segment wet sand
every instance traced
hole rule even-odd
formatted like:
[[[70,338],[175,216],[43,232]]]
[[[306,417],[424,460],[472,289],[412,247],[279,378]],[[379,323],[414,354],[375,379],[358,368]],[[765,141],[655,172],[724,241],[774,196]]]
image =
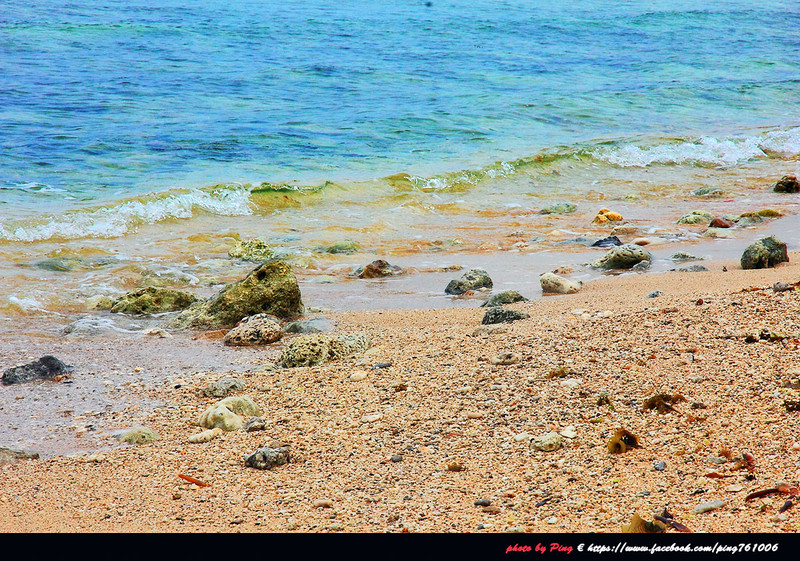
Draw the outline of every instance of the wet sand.
[[[337,332],[367,331],[374,346],[365,354],[311,368],[273,369],[285,341],[262,348],[228,348],[219,340],[176,334],[172,339],[115,337],[72,340],[3,333],[3,358],[14,364],[50,352],[77,366],[70,385],[47,382],[3,388],[2,403],[21,418],[69,397],[76,387],[97,400],[71,404],[56,437],[90,442],[83,453],[21,461],[0,467],[0,531],[99,532],[295,531],[300,532],[618,532],[635,512],[648,521],[667,508],[675,520],[698,532],[794,532],[800,527],[795,508],[779,514],[785,495],[745,501],[746,494],[783,483],[800,484],[800,438],[797,415],[784,405],[798,350],[800,295],[794,291],[774,293],[772,283],[798,281],[800,253],[790,253],[791,262],[768,270],[742,271],[735,261],[703,261],[709,272],[628,274],[594,279],[575,295],[551,296],[509,306],[530,313],[530,318],[505,325],[505,332],[472,336],[485,311],[478,307],[414,310],[393,309],[327,313]],[[232,374],[243,380],[266,420],[266,432],[230,432],[205,444],[189,444],[198,416],[214,401],[197,393],[210,382]],[[288,445],[293,461],[265,472],[243,466],[245,456],[267,443]],[[116,431],[140,423],[156,430],[162,439],[152,444],[120,446],[112,436]],[[577,433],[554,452],[537,451],[523,435],[538,436],[571,428]],[[686,397],[667,414],[642,410],[643,402],[657,391]],[[638,436],[641,447],[611,455],[606,444],[620,427]],[[518,364],[496,365],[490,360],[506,350],[520,355]],[[721,499],[723,506],[701,515],[693,511],[698,504]],[[753,456],[752,472],[736,464],[745,452]],[[209,484],[200,488],[177,477],[182,473]],[[759,339],[762,330],[786,337]],[[358,370],[367,373],[361,382],[349,379]]]

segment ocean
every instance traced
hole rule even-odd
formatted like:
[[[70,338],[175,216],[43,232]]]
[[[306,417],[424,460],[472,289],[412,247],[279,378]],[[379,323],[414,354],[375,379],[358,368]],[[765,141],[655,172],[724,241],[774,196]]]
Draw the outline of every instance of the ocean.
[[[693,245],[702,233],[674,222],[694,207],[731,216],[769,206],[791,215],[797,211],[794,199],[774,197],[767,187],[783,175],[800,172],[800,8],[795,1],[727,2],[700,8],[696,2],[365,1],[331,2],[208,1],[0,2],[0,269],[6,282],[0,292],[0,318],[23,314],[72,320],[101,296],[115,296],[153,280],[203,291],[245,273],[252,264],[231,261],[226,252],[237,239],[261,237],[289,259],[312,293],[334,309],[345,292],[352,307],[381,305],[362,295],[345,273],[377,256],[419,268],[528,256],[510,271],[525,271],[571,260],[568,239],[605,233],[590,222],[602,206],[620,212],[644,234]],[[392,305],[442,305],[442,298],[413,299],[413,279],[396,291]],[[566,216],[543,215],[540,210],[563,200],[576,204],[578,211]],[[337,242],[353,243],[354,255],[333,254],[323,249]],[[42,266],[52,259],[71,259],[74,266]],[[319,287],[337,285],[335,298]]]

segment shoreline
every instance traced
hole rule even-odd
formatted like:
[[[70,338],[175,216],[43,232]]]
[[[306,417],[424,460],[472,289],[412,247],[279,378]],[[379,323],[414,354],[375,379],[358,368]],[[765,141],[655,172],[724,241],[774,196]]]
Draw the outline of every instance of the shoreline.
[[[783,408],[781,384],[790,377],[796,342],[745,342],[745,335],[766,330],[799,335],[794,317],[800,309],[798,292],[772,293],[773,282],[795,282],[800,276],[800,253],[790,252],[790,262],[771,269],[743,271],[732,261],[703,261],[709,272],[623,275],[593,280],[577,294],[551,296],[508,306],[529,313],[531,318],[503,325],[507,331],[473,338],[484,308],[330,312],[336,333],[367,331],[373,338],[369,352],[316,367],[272,370],[280,344],[257,349],[227,348],[219,340],[181,336],[170,339],[147,338],[135,347],[126,339],[62,341],[62,348],[73,347],[68,363],[90,362],[99,382],[107,372],[128,397],[164,403],[164,407],[114,410],[100,415],[108,444],[115,430],[144,423],[162,435],[158,442],[0,465],[0,531],[161,532],[217,531],[472,532],[617,532],[636,512],[647,520],[664,507],[695,532],[796,531],[800,526],[794,509],[777,518],[782,499],[743,501],[746,494],[785,481],[797,486],[800,475],[796,414]],[[260,406],[268,423],[266,432],[232,432],[201,445],[186,442],[201,411],[216,400],[197,396],[205,384],[232,374],[247,381],[246,393]],[[273,439],[289,445],[293,460],[268,472],[245,467],[243,457]],[[553,452],[540,451],[514,436],[562,431],[571,425],[578,435]],[[677,414],[642,412],[641,403],[656,390],[686,396]],[[639,436],[643,447],[623,454],[608,454],[607,441],[620,426]],[[751,481],[729,461],[719,464],[720,451],[755,456],[757,478]],[[16,348],[14,358],[44,354],[47,338],[22,345],[5,335],[2,349]],[[2,389],[4,394],[31,392],[13,403],[29,405],[46,382]],[[519,364],[491,365],[491,358],[504,351],[520,353]],[[707,514],[694,514],[696,505],[718,499],[725,505]],[[180,472],[211,484],[196,489],[177,477]],[[72,376],[77,385],[89,380],[84,366]],[[595,404],[605,391],[615,408]],[[91,424],[91,416],[64,421],[74,425]],[[561,366],[568,370],[565,378],[548,377]],[[714,470],[728,477],[719,480],[702,477]],[[349,380],[355,371],[367,372],[364,381]],[[331,501],[332,507],[313,507],[315,501]],[[667,463],[664,472],[653,469],[658,460]],[[653,290],[663,291],[659,298],[645,298]],[[489,500],[490,507],[474,506],[477,500]],[[154,383],[138,382],[145,372]],[[447,470],[458,462],[465,471]],[[740,292],[756,285],[764,291]]]

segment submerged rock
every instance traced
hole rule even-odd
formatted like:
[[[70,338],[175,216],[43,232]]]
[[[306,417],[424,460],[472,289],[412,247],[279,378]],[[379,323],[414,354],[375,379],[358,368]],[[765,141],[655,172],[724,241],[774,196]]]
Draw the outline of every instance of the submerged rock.
[[[148,287],[129,292],[116,300],[111,308],[111,313],[121,313],[135,315],[146,315],[183,310],[198,300],[194,295],[182,291],[165,288]]]
[[[465,273],[459,280],[451,280],[445,289],[445,294],[458,295],[471,290],[475,290],[481,288],[492,288],[493,282],[485,270],[481,268],[474,268]]]
[[[485,313],[481,323],[487,325],[510,322],[528,318],[531,317],[527,313],[508,309],[500,307],[490,307]]]
[[[11,368],[5,370],[0,381],[3,384],[8,385],[28,382],[36,380],[51,380],[57,376],[62,376],[72,371],[73,367],[67,365],[58,359],[50,355],[46,355],[35,362]]]
[[[87,271],[98,269],[117,262],[117,259],[112,257],[88,258],[80,257],[63,256],[44,259],[33,263],[34,267],[41,269],[60,272]]]
[[[789,261],[786,244],[780,241],[774,236],[769,236],[755,242],[746,248],[740,260],[742,269],[757,269],[773,267],[780,263]]]
[[[262,313],[270,314],[285,319],[302,315],[304,311],[300,290],[295,276],[290,266],[282,261],[276,260],[262,264],[241,280],[227,285],[224,289],[208,300],[197,302],[184,311],[171,323],[171,327],[180,328],[212,329],[231,328],[246,317]]]
[[[719,197],[725,194],[722,189],[711,187],[703,187],[692,191],[693,196],[706,197]]]
[[[267,314],[257,314],[243,319],[223,337],[224,344],[231,346],[249,346],[269,344],[279,340],[283,334],[280,324],[274,316]]]
[[[551,214],[565,214],[574,212],[577,210],[577,206],[574,204],[566,202],[561,202],[540,210],[540,214],[544,215]]]
[[[796,176],[788,175],[783,177],[771,187],[773,191],[779,193],[796,193],[800,192],[800,184]]]
[[[640,246],[631,244],[624,244],[614,248],[609,251],[601,258],[589,264],[590,267],[609,270],[612,269],[629,269],[640,262],[647,261],[652,261],[652,255]]]
[[[481,304],[481,307],[492,307],[523,301],[527,301],[529,300],[516,291],[504,291],[493,295]]]
[[[680,272],[704,272],[709,270],[705,266],[696,264],[692,265],[675,269],[671,269],[671,271]]]
[[[245,466],[257,469],[266,470],[271,469],[276,466],[287,464],[292,460],[288,448],[269,448],[265,447],[256,450],[245,458]]]
[[[330,319],[322,317],[305,320],[301,320],[289,323],[283,327],[283,332],[286,333],[309,334],[326,332],[332,330],[332,325]]]
[[[353,271],[352,276],[364,279],[381,278],[403,274],[404,270],[400,266],[393,265],[384,260],[376,260],[365,266],[360,267]]]
[[[709,228],[730,228],[734,226],[734,223],[724,218],[715,217],[709,224]]]
[[[582,287],[582,281],[574,281],[557,275],[553,273],[545,273],[540,276],[540,284],[544,293],[551,293],[570,294],[578,292]]]
[[[275,257],[275,251],[262,239],[255,238],[243,241],[237,240],[232,248],[228,252],[229,257],[241,259],[247,261],[267,261]]]
[[[159,440],[160,438],[159,434],[153,430],[147,427],[136,427],[123,433],[117,437],[119,441],[131,444],[142,444],[151,443]]]
[[[351,255],[359,251],[359,247],[357,243],[352,241],[344,241],[342,242],[337,242],[330,245],[317,248],[317,250],[323,253]]]
[[[198,421],[199,425],[210,429],[219,428],[225,431],[233,431],[241,429],[244,425],[244,417],[248,418],[260,415],[260,411],[256,404],[247,396],[232,396],[224,399],[214,404],[205,410]]]
[[[714,217],[710,214],[706,212],[702,211],[695,210],[688,214],[683,216],[677,220],[676,224],[687,225],[704,224],[710,222]]]
[[[702,258],[693,255],[685,252],[678,252],[673,254],[669,259],[676,261],[702,260]]]
[[[340,335],[336,337],[320,334],[299,336],[288,343],[283,351],[280,362],[283,367],[288,368],[303,366],[313,366],[366,351],[370,346],[371,341],[369,335],[362,333]]]

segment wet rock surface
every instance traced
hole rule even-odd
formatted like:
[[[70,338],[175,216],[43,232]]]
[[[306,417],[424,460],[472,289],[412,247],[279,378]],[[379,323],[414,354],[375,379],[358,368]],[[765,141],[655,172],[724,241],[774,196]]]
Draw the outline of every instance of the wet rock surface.
[[[528,313],[519,311],[511,310],[500,307],[490,307],[485,313],[482,320],[482,324],[487,325],[511,322],[528,318],[530,317]]]
[[[367,265],[356,269],[351,275],[363,279],[383,278],[403,274],[404,270],[400,266],[393,265],[384,260],[375,260]]]
[[[639,263],[647,261],[651,262],[653,258],[651,254],[640,246],[631,244],[624,244],[610,250],[601,258],[588,265],[593,268],[608,270],[619,269],[630,269]]]
[[[786,244],[777,239],[774,235],[761,239],[755,242],[746,248],[741,258],[740,262],[742,269],[757,269],[774,267],[780,263],[789,261]]]
[[[800,183],[795,175],[788,175],[783,177],[771,187],[773,191],[779,193],[796,193],[800,192]]]
[[[146,315],[183,310],[198,300],[195,296],[186,292],[166,288],[148,287],[129,292],[115,301],[111,308],[111,313],[121,313],[133,315]]]
[[[493,307],[523,301],[527,301],[529,300],[516,291],[504,291],[493,295],[481,304],[481,307]]]
[[[245,466],[262,470],[268,470],[280,465],[284,465],[290,462],[291,458],[289,449],[285,447],[277,448],[271,448],[265,447],[256,450],[245,458]]]
[[[445,294],[457,295],[462,294],[470,290],[475,290],[481,288],[492,288],[493,282],[485,270],[480,268],[474,268],[465,273],[459,280],[451,280],[445,289]]]
[[[27,364],[7,369],[3,373],[0,383],[7,385],[29,382],[39,380],[52,380],[58,376],[62,376],[71,372],[74,368],[65,364],[54,356],[46,355],[37,361]]]
[[[577,292],[582,288],[583,284],[581,281],[574,281],[552,273],[546,273],[540,276],[540,283],[543,293],[572,294]]]

